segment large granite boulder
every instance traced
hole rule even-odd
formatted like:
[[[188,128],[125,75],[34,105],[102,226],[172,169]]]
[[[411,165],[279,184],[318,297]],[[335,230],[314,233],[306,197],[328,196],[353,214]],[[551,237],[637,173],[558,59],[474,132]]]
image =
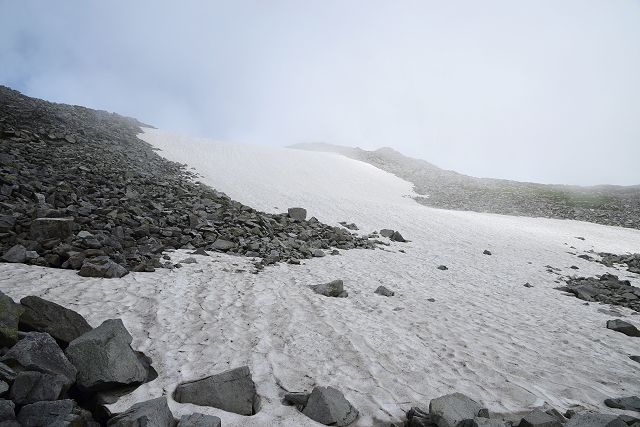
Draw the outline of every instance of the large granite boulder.
[[[74,311],[36,296],[28,296],[21,299],[20,303],[24,309],[24,313],[21,315],[19,325],[21,330],[43,332],[50,334],[62,347],[66,347],[70,342],[92,329],[88,323],[81,315]]]
[[[431,400],[429,407],[429,412],[432,421],[439,427],[457,427],[469,424],[469,426],[473,426],[474,420],[484,409],[479,403],[460,393],[454,393]]]
[[[14,382],[10,390],[10,399],[19,405],[23,405],[43,401],[58,400],[68,385],[66,379],[59,375],[34,371],[23,371],[18,373]]]
[[[78,370],[77,385],[82,390],[94,392],[144,383],[149,373],[143,360],[131,347],[132,338],[120,319],[111,319],[105,321],[99,326],[70,342],[65,352],[69,359]]]
[[[251,372],[247,366],[234,369],[201,379],[180,384],[176,389],[173,396],[177,402],[213,407],[243,415],[252,415],[257,412],[258,398],[254,382],[251,377]]]
[[[20,315],[22,314],[23,309],[20,305],[15,303],[12,298],[11,298],[0,291],[0,347],[12,347],[17,341]]]
[[[84,260],[78,274],[83,277],[110,278],[119,278],[128,274],[128,270],[112,260],[107,256],[98,256],[93,258]]]
[[[29,332],[0,359],[0,361],[17,372],[26,371],[33,371],[57,375],[64,378],[65,387],[68,387],[75,382],[77,370],[65,355],[54,339],[47,333]]]
[[[0,399],[0,422],[15,420],[15,405],[11,400]]]
[[[624,334],[628,336],[635,337],[640,337],[640,331],[632,324],[619,319],[616,319],[607,321],[606,326],[607,328]]]
[[[221,427],[221,419],[217,417],[198,413],[187,415],[182,416],[179,422],[177,427]]]
[[[15,263],[24,263],[27,258],[27,250],[23,245],[17,244],[10,248],[3,254],[2,259],[4,262]]]
[[[81,408],[74,400],[66,399],[67,400],[47,401],[38,402],[24,406],[17,415],[17,420],[22,427],[99,427],[99,424],[93,420],[91,413]]]
[[[108,426],[121,427],[171,427],[175,426],[175,421],[168,405],[165,396],[139,403],[134,405],[126,411],[110,419],[107,424]]]
[[[73,218],[37,218],[31,222],[31,239],[37,241],[42,241],[52,239],[59,239],[64,240],[72,235],[74,222]]]
[[[332,387],[315,387],[310,395],[302,413],[313,420],[322,424],[327,425],[346,426],[355,421],[358,416],[358,411],[344,396],[340,391]]]

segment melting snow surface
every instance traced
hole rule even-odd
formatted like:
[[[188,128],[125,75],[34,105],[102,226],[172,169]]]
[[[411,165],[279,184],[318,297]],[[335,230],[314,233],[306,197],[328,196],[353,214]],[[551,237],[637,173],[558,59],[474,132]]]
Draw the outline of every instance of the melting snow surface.
[[[252,207],[269,212],[284,212],[288,207],[301,206],[320,220],[336,226],[338,221],[356,222],[363,234],[386,227],[399,230],[411,243],[394,243],[385,250],[353,250],[304,262],[303,266],[280,265],[268,267],[258,275],[252,274],[250,259],[214,253],[180,269],[131,274],[121,279],[85,279],[70,271],[0,263],[0,288],[15,299],[34,293],[80,312],[94,327],[109,318],[121,317],[134,338],[133,347],[151,356],[160,377],[112,405],[113,412],[125,409],[133,403],[166,394],[175,416],[197,411],[221,417],[224,426],[311,426],[319,425],[279,401],[285,391],[310,391],[314,385],[330,385],[340,389],[361,413],[356,426],[386,425],[401,418],[412,405],[427,407],[431,398],[456,391],[469,395],[496,412],[525,410],[545,401],[563,410],[577,403],[610,412],[602,403],[605,398],[631,395],[640,391],[639,365],[627,356],[640,353],[640,341],[604,328],[611,315],[600,312],[607,306],[580,301],[553,289],[559,276],[546,272],[545,264],[562,269],[562,274],[594,275],[610,271],[640,286],[639,276],[576,258],[589,249],[621,253],[640,251],[640,231],[572,221],[517,217],[432,209],[413,202],[411,184],[369,165],[334,154],[225,143],[187,137],[149,129],[140,137],[159,148],[162,156],[194,167],[205,183]],[[262,401],[259,414],[247,418],[212,408],[175,403],[170,397],[177,383],[199,378],[249,364]],[[314,294],[306,285],[326,282],[343,278],[349,298],[327,298]],[[397,293],[388,299],[372,292],[381,284]],[[639,318],[619,307],[620,317],[639,325]],[[187,257],[185,250],[171,253],[175,262]],[[448,265],[447,272],[436,269],[439,264]],[[481,254],[487,248],[493,256]]]

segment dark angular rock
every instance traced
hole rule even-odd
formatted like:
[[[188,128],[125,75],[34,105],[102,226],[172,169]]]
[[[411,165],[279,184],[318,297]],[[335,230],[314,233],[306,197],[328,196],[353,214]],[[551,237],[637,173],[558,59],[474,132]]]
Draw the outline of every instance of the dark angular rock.
[[[296,406],[303,407],[306,405],[310,395],[310,393],[298,392],[294,392],[290,393],[287,393],[284,395],[283,402],[285,405],[292,406]]]
[[[78,371],[77,380],[78,387],[83,390],[95,392],[126,386],[141,384],[147,380],[149,372],[138,355],[131,347],[132,338],[120,319],[111,319],[104,322],[99,326],[69,343],[65,352]]]
[[[11,263],[24,263],[27,258],[27,252],[26,248],[22,245],[16,244],[6,251],[2,257],[3,261]]]
[[[302,411],[303,414],[315,421],[325,425],[347,426],[358,418],[358,412],[344,396],[340,391],[332,387],[314,387],[305,407]]]
[[[390,297],[395,295],[395,293],[384,286],[380,286],[373,292],[375,293],[383,296]]]
[[[288,216],[293,219],[301,221],[303,221],[306,219],[307,213],[306,209],[298,207],[288,208]]]
[[[186,415],[182,416],[179,422],[177,427],[221,427],[221,419],[217,417],[203,414],[199,413],[192,413],[194,414]]]
[[[19,319],[24,309],[20,305],[15,303],[12,298],[11,298],[0,291],[0,347],[11,347],[17,342],[19,325]]]
[[[485,255],[492,255],[492,253],[488,250],[484,250],[483,253]]]
[[[231,249],[234,249],[237,245],[233,242],[227,240],[221,239],[217,239],[213,244],[213,249],[221,251],[227,251]]]
[[[93,258],[84,260],[78,274],[84,277],[109,278],[119,278],[128,274],[127,269],[116,263],[107,256],[100,256]]]
[[[562,427],[562,424],[554,417],[538,409],[531,412],[524,417],[522,419],[518,427]]]
[[[136,404],[123,413],[117,415],[109,420],[107,425],[117,427],[175,427],[175,421],[168,405],[165,396]]]
[[[14,380],[16,376],[16,372],[4,363],[0,363],[0,381],[3,381],[7,383],[7,384],[11,384]]]
[[[64,240],[72,235],[74,222],[73,218],[35,218],[31,224],[31,240],[40,241],[57,238]]]
[[[640,337],[640,331],[633,325],[620,319],[608,320],[606,326],[609,329],[622,333],[628,336],[635,337]]]
[[[580,413],[572,416],[563,427],[627,427],[626,423],[617,416],[616,415],[595,413]]]
[[[258,408],[258,396],[256,392],[255,385],[251,377],[251,372],[247,366],[243,366],[198,380],[182,383],[176,389],[173,396],[176,401],[182,403],[191,403],[197,405],[213,407],[243,415],[252,415],[256,413]]]
[[[6,421],[15,420],[15,405],[11,400],[0,399],[0,422]]]
[[[21,330],[41,332],[45,332],[52,336],[64,348],[72,341],[92,329],[88,323],[81,315],[74,311],[36,296],[28,296],[21,299],[20,303],[24,308],[24,312],[21,316],[19,325]]]
[[[432,421],[436,423],[438,427],[450,427],[467,426],[467,422],[469,427],[473,426],[474,420],[483,408],[479,403],[460,393],[454,393],[430,400],[429,411]]]
[[[55,374],[65,378],[65,386],[67,387],[74,383],[77,371],[73,364],[69,361],[56,342],[51,336],[45,333],[32,332],[28,333],[3,356],[0,361],[8,366],[12,369],[18,372],[25,371],[35,371],[45,373]]]
[[[640,397],[636,396],[628,396],[630,397],[616,398],[606,399],[604,402],[606,406],[613,408],[633,411],[640,412]]]
[[[400,233],[401,232],[395,231],[394,231],[392,235],[388,238],[391,240],[397,242],[406,242],[406,241]]]
[[[440,265],[437,267],[438,269],[443,271],[448,270],[448,267],[444,265]]]
[[[343,280],[335,280],[328,283],[308,286],[316,293],[324,296],[331,297],[347,297],[348,293],[343,289]]]
[[[384,229],[380,230],[380,235],[383,237],[389,238],[394,234],[394,230],[388,229]]]
[[[18,373],[10,391],[10,399],[19,405],[23,405],[43,401],[58,400],[68,386],[67,379],[59,375],[32,371],[23,371]]]
[[[43,427],[47,426],[54,427],[98,427],[98,425],[93,419],[90,412],[83,409],[73,400],[67,399],[68,400],[44,401],[35,403],[24,406],[17,415],[17,421],[24,427]]]

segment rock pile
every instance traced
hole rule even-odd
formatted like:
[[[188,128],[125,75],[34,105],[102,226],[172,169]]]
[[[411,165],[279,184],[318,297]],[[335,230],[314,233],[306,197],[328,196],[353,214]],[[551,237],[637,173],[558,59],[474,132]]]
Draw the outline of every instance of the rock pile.
[[[626,264],[628,268],[627,269],[628,271],[633,273],[640,274],[640,254],[636,253],[634,254],[618,255],[610,253],[598,253],[601,257],[600,262],[606,266],[611,267],[615,264]]]
[[[51,103],[27,97],[5,87],[0,87],[0,253],[3,261],[79,270],[87,277],[120,277],[128,271],[150,271],[167,265],[160,260],[162,251],[173,248],[202,249],[262,258],[257,267],[283,261],[310,258],[319,250],[333,247],[341,249],[372,248],[373,242],[353,235],[344,228],[325,225],[314,218],[306,219],[307,213],[303,208],[291,208],[287,214],[266,214],[243,205],[212,189],[193,181],[194,176],[182,165],[168,161],[159,156],[150,145],[137,138],[143,124],[133,119],[81,107]]]
[[[626,307],[636,311],[640,312],[640,288],[632,286],[628,280],[619,280],[617,276],[606,273],[597,278],[593,277],[586,278],[582,277],[565,279],[567,285],[556,288],[556,289],[570,293],[574,295],[578,298],[587,301],[594,301]]]

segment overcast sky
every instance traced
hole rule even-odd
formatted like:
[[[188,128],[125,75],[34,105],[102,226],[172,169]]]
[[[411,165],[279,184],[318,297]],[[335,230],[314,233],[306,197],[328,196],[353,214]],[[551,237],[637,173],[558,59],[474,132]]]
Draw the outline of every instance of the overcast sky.
[[[128,114],[161,128],[232,141],[284,145],[300,142],[325,142],[367,148],[389,146],[442,167],[477,176],[569,184],[640,184],[640,2],[636,0],[426,1],[378,0],[214,1],[60,1],[0,0],[0,82],[32,96]]]

